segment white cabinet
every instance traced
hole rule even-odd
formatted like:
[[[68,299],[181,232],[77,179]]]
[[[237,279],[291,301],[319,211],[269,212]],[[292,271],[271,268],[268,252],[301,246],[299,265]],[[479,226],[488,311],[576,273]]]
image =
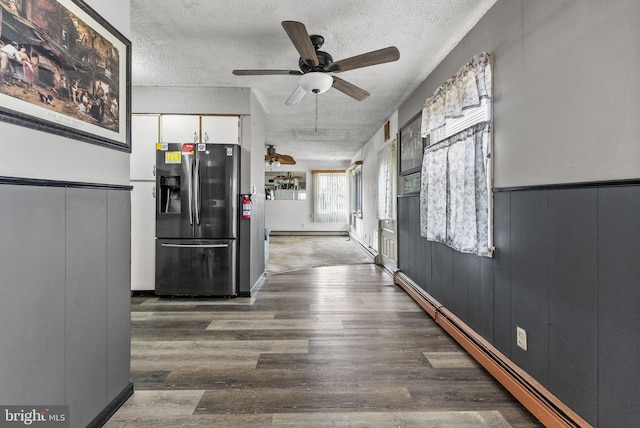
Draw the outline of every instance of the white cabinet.
[[[155,165],[156,145],[159,141],[159,115],[132,115],[132,151],[130,161],[130,180],[155,180]]]
[[[239,144],[239,116],[190,115],[161,115],[160,136],[162,142],[171,143],[193,143],[191,142],[214,143]]]
[[[156,213],[155,202],[155,182],[143,181],[131,182],[133,188],[131,199],[131,290],[155,290],[155,217]]]
[[[239,116],[201,116],[202,142],[212,143],[239,144]]]
[[[196,115],[161,115],[161,129],[160,133],[161,141],[167,143],[189,143],[200,142],[200,116]]]

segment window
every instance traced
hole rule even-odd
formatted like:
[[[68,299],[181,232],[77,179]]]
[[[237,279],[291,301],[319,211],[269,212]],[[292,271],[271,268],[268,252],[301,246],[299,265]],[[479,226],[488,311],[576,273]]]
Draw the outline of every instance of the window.
[[[478,54],[455,75],[434,92],[433,96],[427,99],[423,108],[421,131],[423,137],[429,137],[430,144],[425,148],[422,162],[420,210],[421,235],[429,240],[443,243],[461,252],[490,257],[493,253],[491,179],[492,174],[491,155],[492,126],[491,113],[492,83],[491,55],[485,53]]]
[[[312,170],[314,195],[313,218],[313,222],[347,222],[347,184],[345,170],[334,170],[330,171],[322,170]]]

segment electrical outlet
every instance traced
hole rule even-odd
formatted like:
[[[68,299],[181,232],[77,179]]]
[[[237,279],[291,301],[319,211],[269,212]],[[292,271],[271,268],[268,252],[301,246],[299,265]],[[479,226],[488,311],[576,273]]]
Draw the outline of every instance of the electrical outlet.
[[[523,329],[517,326],[516,329],[517,346],[526,351],[527,349],[527,335],[526,330]]]

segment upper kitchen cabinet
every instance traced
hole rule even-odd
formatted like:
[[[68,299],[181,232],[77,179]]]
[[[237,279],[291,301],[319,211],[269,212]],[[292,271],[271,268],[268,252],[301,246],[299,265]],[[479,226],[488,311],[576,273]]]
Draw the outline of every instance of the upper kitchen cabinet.
[[[239,116],[193,115],[168,115],[162,114],[160,120],[161,124],[160,137],[162,142],[167,143],[212,143],[239,144]]]
[[[161,141],[165,143],[196,143],[200,142],[200,115],[163,115],[161,117],[161,131],[160,133]]]
[[[201,116],[202,142],[211,143],[239,144],[239,116]]]
[[[155,157],[156,145],[159,141],[160,119],[159,115],[146,114],[140,115],[132,115],[132,150],[130,164],[130,180],[155,180],[154,169],[155,171]]]

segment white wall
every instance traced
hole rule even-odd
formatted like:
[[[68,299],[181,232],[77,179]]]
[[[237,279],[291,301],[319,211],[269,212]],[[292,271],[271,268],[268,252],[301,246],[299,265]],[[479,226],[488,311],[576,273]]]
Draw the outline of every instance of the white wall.
[[[296,165],[283,165],[277,168],[278,171],[306,171],[307,179],[307,200],[269,200],[265,201],[265,227],[272,231],[313,232],[337,232],[348,231],[349,227],[347,222],[341,223],[321,223],[313,222],[312,214],[313,212],[313,191],[312,170],[346,170],[350,165],[348,161],[338,162],[328,162],[298,161]]]
[[[384,137],[384,124],[383,124],[374,135],[352,160],[352,163],[361,160],[363,161],[362,168],[363,196],[362,194],[363,214],[362,219],[357,219],[350,232],[364,245],[376,251],[378,250],[378,221],[377,217],[378,185],[378,151],[385,142]],[[390,125],[390,141],[397,139],[398,128],[398,113],[396,110],[389,119]]]
[[[640,145],[637,138],[640,133],[640,86],[637,71],[640,67],[640,20],[640,2],[633,0],[606,2],[595,0],[560,0],[554,1],[515,1],[503,2],[487,12],[487,19],[501,24],[497,27],[476,26],[445,59],[400,108],[401,124],[420,111],[425,99],[477,53],[486,51],[494,54],[494,182],[496,187],[583,182],[636,178],[640,175]]]
[[[14,177],[125,185],[129,185],[129,153],[119,151],[11,124],[0,122],[0,145],[3,154],[0,158],[0,175]],[[128,39],[130,32],[130,0],[115,0],[108,2],[96,0],[88,0],[87,4],[110,23]]]
[[[251,117],[244,117],[243,126],[243,132],[245,128],[245,125],[249,127],[251,134],[247,140],[251,142],[251,147],[256,149],[251,150],[251,174],[250,179],[241,179],[241,193],[264,194],[264,182],[265,128],[265,112],[252,91],[251,93]]]

